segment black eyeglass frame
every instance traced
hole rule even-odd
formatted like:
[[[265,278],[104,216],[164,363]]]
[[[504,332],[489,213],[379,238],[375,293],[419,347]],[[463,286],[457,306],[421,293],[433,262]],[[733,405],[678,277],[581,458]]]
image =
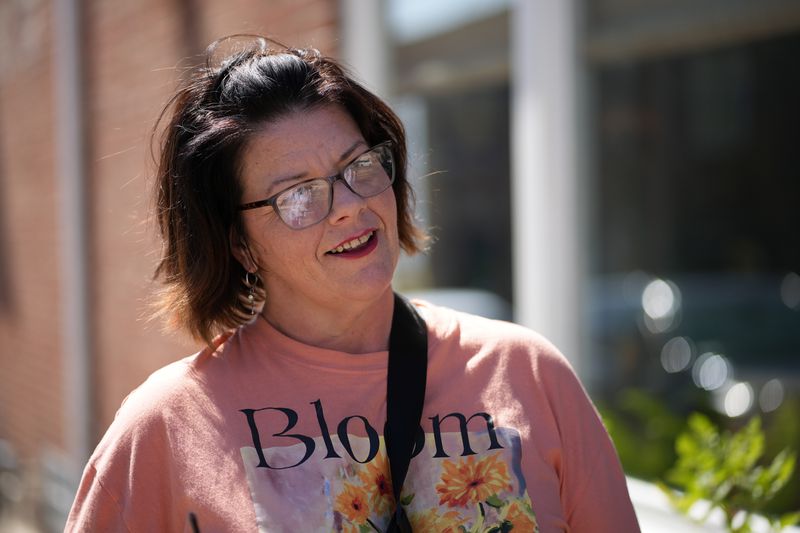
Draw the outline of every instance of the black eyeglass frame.
[[[237,210],[242,211],[255,209],[267,206],[270,206],[278,216],[286,225],[292,229],[303,229],[315,225],[323,220],[329,215],[333,205],[333,196],[334,192],[333,187],[336,181],[341,180],[348,189],[361,198],[368,198],[376,196],[387,190],[393,185],[395,178],[395,165],[392,141],[385,141],[373,146],[356,156],[336,174],[326,177],[312,178],[292,185],[284,189],[265,199],[239,205]],[[328,208],[325,215],[317,221],[307,225],[297,228],[286,222],[276,204],[277,198],[281,195],[294,188],[319,180],[323,180],[327,182],[330,190]],[[366,196],[356,191],[347,181],[344,176],[348,168],[364,155],[383,147],[388,148],[388,162],[392,172],[387,172],[389,179],[386,187],[380,191]]]

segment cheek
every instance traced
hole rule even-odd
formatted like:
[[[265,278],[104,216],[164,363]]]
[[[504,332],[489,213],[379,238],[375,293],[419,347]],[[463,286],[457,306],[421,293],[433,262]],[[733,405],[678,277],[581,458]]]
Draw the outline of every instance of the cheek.
[[[315,260],[319,238],[318,232],[314,232],[313,228],[297,231],[290,229],[276,218],[254,226],[253,231],[250,235],[254,253],[261,269],[267,272],[281,272],[288,275],[297,270],[299,265],[306,264]]]
[[[248,243],[251,251],[257,263],[259,268],[266,271],[270,269],[269,264],[275,255],[275,251],[273,245],[280,231],[267,216],[262,216],[250,221],[246,228],[248,236]]]
[[[386,224],[391,226],[392,234],[398,234],[397,215],[397,207],[395,197],[393,191],[385,201],[386,205],[387,220],[385,222]]]

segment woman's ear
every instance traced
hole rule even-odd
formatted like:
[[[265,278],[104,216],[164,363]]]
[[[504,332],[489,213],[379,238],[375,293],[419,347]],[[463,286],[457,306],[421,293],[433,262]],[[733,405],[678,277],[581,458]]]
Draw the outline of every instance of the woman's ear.
[[[244,236],[240,235],[234,228],[231,227],[229,239],[232,254],[247,272],[255,273],[258,269],[249,247]]]

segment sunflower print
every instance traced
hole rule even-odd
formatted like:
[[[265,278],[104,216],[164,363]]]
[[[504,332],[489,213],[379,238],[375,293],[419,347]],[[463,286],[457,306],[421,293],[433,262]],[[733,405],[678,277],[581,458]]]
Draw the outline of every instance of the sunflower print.
[[[440,497],[440,505],[447,505],[451,507],[464,507],[484,501],[494,495],[506,490],[511,490],[510,480],[507,466],[498,453],[477,459],[475,455],[456,461],[445,461],[440,483],[436,485],[436,490]]]

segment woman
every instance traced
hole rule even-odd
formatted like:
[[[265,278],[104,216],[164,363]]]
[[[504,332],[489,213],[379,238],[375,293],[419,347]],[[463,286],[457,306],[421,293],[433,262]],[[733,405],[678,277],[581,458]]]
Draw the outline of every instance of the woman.
[[[87,466],[66,528],[74,531],[282,531],[386,531],[397,507],[386,446],[388,350],[398,336],[392,318],[399,315],[391,283],[400,252],[416,253],[424,245],[424,233],[414,226],[403,127],[391,109],[352,79],[336,62],[308,49],[269,48],[266,40],[256,39],[242,51],[230,55],[219,65],[199,69],[171,102],[171,118],[163,137],[156,196],[164,253],[156,274],[165,282],[162,311],[209,346],[201,352],[159,370],[127,398]],[[526,329],[416,302],[412,308],[426,321],[427,385],[411,462],[400,492],[400,507],[415,531],[604,531],[638,531],[617,456],[594,409],[565,359],[546,340]],[[408,353],[394,358],[403,367]],[[396,397],[405,402],[402,383]]]

